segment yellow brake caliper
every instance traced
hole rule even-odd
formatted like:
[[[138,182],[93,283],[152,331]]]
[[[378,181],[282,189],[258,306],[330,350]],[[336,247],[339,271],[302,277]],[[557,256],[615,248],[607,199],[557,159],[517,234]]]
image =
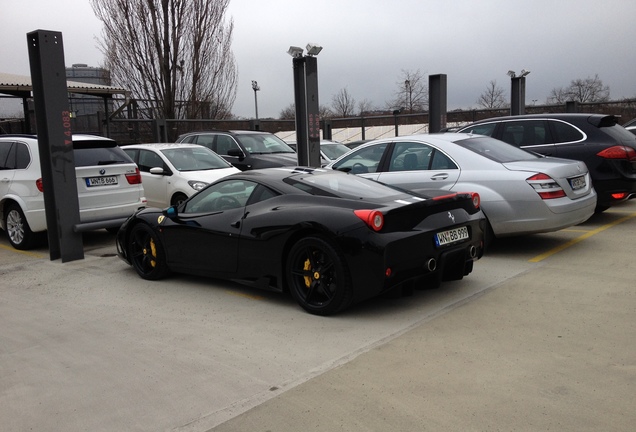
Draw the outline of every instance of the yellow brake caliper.
[[[304,276],[305,284],[308,289],[311,285],[311,283],[312,279],[311,276]],[[309,271],[311,268],[311,263],[309,259],[307,259],[304,264],[304,269],[302,270]]]
[[[151,239],[150,242],[150,252],[153,258],[156,258],[156,248],[155,244],[154,239]],[[156,265],[156,261],[157,260],[153,259],[150,261],[150,265],[153,267],[157,266]],[[147,255],[148,252],[145,248],[144,250],[144,254]]]

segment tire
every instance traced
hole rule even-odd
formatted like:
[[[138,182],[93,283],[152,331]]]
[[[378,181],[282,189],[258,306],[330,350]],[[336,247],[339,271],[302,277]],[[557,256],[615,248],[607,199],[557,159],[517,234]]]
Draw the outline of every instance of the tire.
[[[600,214],[604,212],[610,208],[610,206],[608,205],[597,205],[595,208],[595,214]]]
[[[166,277],[170,272],[166,263],[165,253],[163,247],[156,234],[151,227],[143,223],[139,223],[132,228],[127,240],[127,245],[128,255],[132,265],[141,278],[148,280],[156,280]]]
[[[26,250],[34,248],[37,243],[38,237],[30,228],[22,210],[19,205],[15,203],[8,204],[5,214],[5,228],[9,241],[14,248],[20,250]]]
[[[489,250],[495,241],[496,237],[493,230],[491,225],[487,217],[486,218],[485,222],[484,235],[484,254],[486,254]]]
[[[170,205],[173,206],[178,205],[180,204],[188,198],[185,194],[181,193],[177,193],[171,198]]]
[[[350,276],[343,257],[331,243],[322,237],[307,237],[294,244],[288,256],[286,269],[288,286],[293,297],[301,307],[311,314],[326,316],[339,312],[351,305],[353,298],[353,289]]]

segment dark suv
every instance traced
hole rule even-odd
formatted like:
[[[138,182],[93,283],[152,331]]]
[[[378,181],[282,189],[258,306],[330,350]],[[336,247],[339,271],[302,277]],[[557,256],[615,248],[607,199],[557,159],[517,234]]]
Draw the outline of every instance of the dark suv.
[[[298,166],[298,157],[295,151],[282,140],[275,135],[270,133],[257,131],[235,131],[211,131],[186,133],[178,137],[177,143],[192,143],[206,146],[221,156],[241,171],[264,168],[286,166]]]
[[[545,155],[584,161],[588,167],[598,196],[597,212],[603,211],[613,204],[636,197],[636,137],[618,124],[619,118],[612,115],[570,113],[568,114],[541,114],[509,116],[482,120],[461,128],[458,132],[465,132],[491,136],[521,148]]]

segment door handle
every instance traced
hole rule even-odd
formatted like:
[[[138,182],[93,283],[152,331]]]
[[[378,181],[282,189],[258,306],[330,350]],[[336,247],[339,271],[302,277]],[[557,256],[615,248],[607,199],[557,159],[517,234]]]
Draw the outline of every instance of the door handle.
[[[441,174],[437,174],[431,177],[431,180],[435,181],[438,180],[445,180],[447,179],[449,175],[446,173],[439,173]]]

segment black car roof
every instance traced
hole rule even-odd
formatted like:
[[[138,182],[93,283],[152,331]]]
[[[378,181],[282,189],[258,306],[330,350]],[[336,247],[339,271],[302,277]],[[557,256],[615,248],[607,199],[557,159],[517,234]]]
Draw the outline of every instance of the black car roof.
[[[514,120],[519,119],[553,119],[575,121],[584,121],[597,126],[604,121],[618,122],[619,117],[610,114],[576,113],[544,113],[540,114],[527,114],[510,116],[496,117],[479,120],[470,124],[476,124],[500,121]],[[462,129],[466,127],[465,125]]]

